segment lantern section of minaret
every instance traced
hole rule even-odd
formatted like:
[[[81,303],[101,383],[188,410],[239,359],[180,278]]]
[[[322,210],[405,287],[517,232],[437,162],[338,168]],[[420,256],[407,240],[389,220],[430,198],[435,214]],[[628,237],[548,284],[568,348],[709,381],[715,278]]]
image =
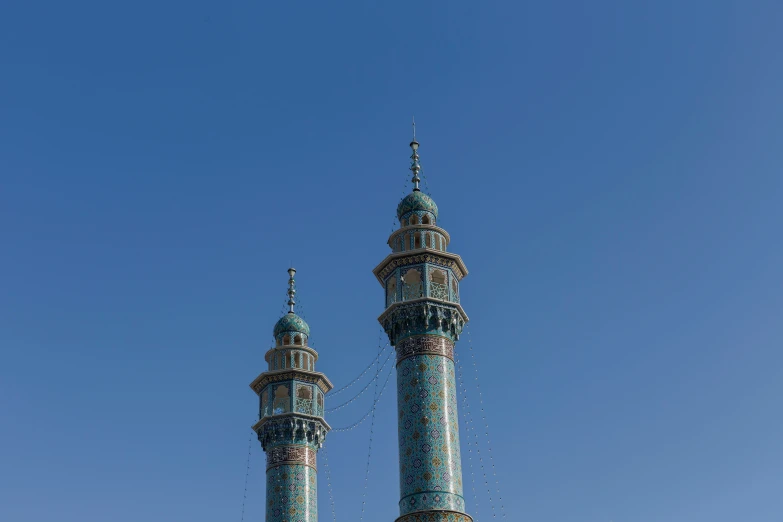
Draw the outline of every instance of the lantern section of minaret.
[[[412,150],[413,191],[400,201],[396,211],[400,226],[387,240],[392,251],[374,270],[374,274],[385,290],[385,310],[378,319],[396,350],[400,497],[398,522],[467,522],[473,519],[465,513],[460,449],[454,355],[455,345],[468,318],[460,304],[459,283],[468,273],[461,257],[448,251],[450,235],[438,225],[438,208],[434,201],[419,189],[419,144],[416,140],[414,126],[414,138],[410,145]]]
[[[289,311],[274,326],[275,345],[266,352],[267,371],[260,374],[250,385],[259,397],[259,420],[252,428],[257,435],[266,456],[266,522],[317,522],[317,454],[330,428],[324,419],[324,397],[332,388],[331,382],[321,373],[315,371],[318,354],[308,343],[310,329],[306,322],[294,312],[295,302],[295,269],[291,268],[289,272]]]

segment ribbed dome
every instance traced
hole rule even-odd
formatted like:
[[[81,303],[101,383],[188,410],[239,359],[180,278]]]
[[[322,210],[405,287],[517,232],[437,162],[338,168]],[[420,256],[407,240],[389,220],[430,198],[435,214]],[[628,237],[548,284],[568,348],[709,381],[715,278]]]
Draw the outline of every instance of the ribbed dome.
[[[404,215],[411,211],[427,211],[433,213],[437,219],[438,213],[438,208],[434,201],[427,195],[420,191],[414,191],[401,200],[397,208],[397,215],[399,220]]]
[[[274,326],[274,336],[276,337],[285,332],[292,332],[301,333],[309,337],[310,331],[309,327],[304,320],[293,312],[289,312],[280,319]]]

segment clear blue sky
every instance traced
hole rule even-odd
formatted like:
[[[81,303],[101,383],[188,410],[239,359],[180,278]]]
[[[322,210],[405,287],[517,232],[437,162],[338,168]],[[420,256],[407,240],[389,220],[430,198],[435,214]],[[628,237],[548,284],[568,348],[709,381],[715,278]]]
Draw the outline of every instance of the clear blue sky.
[[[370,271],[388,252],[385,242],[407,180],[411,115],[416,115],[423,170],[445,226],[471,272],[462,285],[500,485],[509,521],[596,522],[778,522],[783,519],[783,248],[780,241],[783,216],[783,39],[780,1],[608,2],[368,2],[42,1],[5,2],[0,14],[0,520],[18,522],[239,521],[248,439],[258,406],[248,384],[259,373],[283,304],[288,263],[296,265],[302,306],[321,357],[319,368],[339,386],[358,374],[376,351],[383,292]],[[397,516],[398,484],[394,394],[386,392],[378,408],[366,522],[389,522]],[[338,521],[358,520],[368,436],[368,427],[328,438]],[[245,520],[263,520],[263,452],[254,443]],[[491,520],[483,476],[477,476],[478,511],[465,461],[468,509],[482,522]],[[337,427],[358,418],[369,404],[366,397],[328,419]],[[323,466],[320,477],[320,520],[332,521]]]

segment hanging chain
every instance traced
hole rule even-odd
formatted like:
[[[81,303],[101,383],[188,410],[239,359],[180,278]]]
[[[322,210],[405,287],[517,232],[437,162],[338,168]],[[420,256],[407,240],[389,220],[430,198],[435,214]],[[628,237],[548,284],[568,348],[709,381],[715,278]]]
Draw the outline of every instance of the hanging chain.
[[[463,370],[461,361],[455,349],[455,361],[457,364],[458,381],[462,397],[463,411],[463,421],[465,428],[466,438],[466,442],[468,453],[469,468],[471,476],[471,482],[473,498],[475,505],[474,520],[479,520],[479,513],[480,506],[475,484],[475,476],[472,458],[472,445],[471,438],[472,418],[470,410],[466,387],[463,378]]]
[[[335,391],[331,391],[328,395],[330,399],[336,395],[348,389],[361,379],[373,366],[377,361],[382,353],[389,346],[388,342],[383,348],[370,363],[362,372],[359,376],[346,385],[339,389]]]
[[[248,482],[250,467],[250,462],[252,450],[253,436],[256,433],[251,433],[248,446],[248,452],[246,470],[246,474],[244,486],[244,491],[242,504],[241,515],[241,522],[243,522],[244,518],[247,495]]]
[[[369,417],[373,410],[377,405],[380,400],[387,385],[390,377],[395,366],[392,366],[389,371],[386,377],[385,381],[377,398],[373,403],[370,409],[365,413],[363,417],[356,422],[348,426],[341,428],[333,428],[330,432],[342,432],[349,431],[354,429],[360,425]]]
[[[347,406],[362,396],[365,392],[370,386],[374,381],[376,384],[375,390],[377,390],[377,382],[379,375],[380,371],[383,370],[391,357],[395,353],[392,350],[387,356],[382,365],[378,369],[377,367],[375,375],[359,393],[347,401],[340,405],[330,409],[327,409],[324,411],[328,413],[337,411]]]
[[[326,447],[320,448],[324,458],[324,466],[327,479],[328,491],[329,496],[330,500],[333,522],[336,522],[335,502],[334,501],[330,469],[328,463],[328,457]]]
[[[483,403],[483,399],[478,378],[478,369],[472,343],[470,329],[466,324],[466,329],[468,333],[469,352],[470,352],[475,374],[475,380],[477,389],[479,396],[479,402],[486,438],[489,458],[492,469],[493,477],[498,498],[500,502],[501,513],[504,520],[506,517],[505,509],[500,491],[499,481],[497,477],[496,469],[492,453],[492,448],[489,436],[489,428]]]
[[[362,499],[362,506],[360,518],[360,522],[363,520],[366,504],[366,499],[370,470],[371,456],[374,432],[375,413],[377,408],[374,406],[372,409],[372,417],[370,427],[367,462]],[[378,383],[380,372],[385,366],[389,359],[389,357],[387,357],[382,366],[377,362],[374,380],[375,384],[373,402],[377,406],[378,390]],[[382,341],[383,329],[381,328],[379,332],[378,342],[379,356],[382,349]],[[389,355],[390,356],[395,352],[392,350]]]

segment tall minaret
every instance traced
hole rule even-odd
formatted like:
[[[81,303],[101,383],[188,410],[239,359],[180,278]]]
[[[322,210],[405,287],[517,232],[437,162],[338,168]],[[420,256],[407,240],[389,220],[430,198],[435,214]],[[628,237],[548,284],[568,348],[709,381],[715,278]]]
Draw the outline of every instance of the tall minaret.
[[[309,327],[303,319],[294,313],[295,299],[295,268],[289,268],[289,312],[276,323],[274,329],[275,345],[264,355],[269,370],[262,373],[249,385],[260,397],[259,421],[252,427],[267,455],[266,476],[266,522],[317,522],[317,479],[316,454],[330,428],[324,419],[324,397],[332,388],[331,382],[321,373],[314,371],[318,353],[308,345]]]
[[[465,512],[460,451],[454,359],[454,346],[468,318],[459,302],[459,281],[468,274],[461,257],[446,251],[450,238],[446,231],[437,226],[438,210],[434,201],[419,189],[419,157],[414,125],[412,151],[413,191],[400,201],[396,211],[401,227],[392,233],[388,241],[392,251],[373,271],[386,291],[386,309],[379,319],[397,353],[397,386],[400,492],[400,516],[396,522],[468,522],[473,520]]]

